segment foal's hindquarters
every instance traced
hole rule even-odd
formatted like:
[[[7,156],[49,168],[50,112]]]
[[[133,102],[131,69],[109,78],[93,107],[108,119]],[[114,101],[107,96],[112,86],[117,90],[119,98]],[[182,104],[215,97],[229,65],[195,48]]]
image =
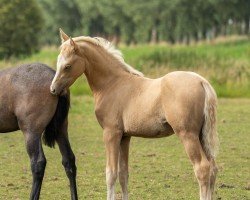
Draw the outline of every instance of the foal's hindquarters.
[[[124,87],[129,88],[132,83],[135,87],[130,91],[126,91],[127,97],[122,97],[114,95],[115,91],[113,89],[113,102],[111,107],[109,104],[109,110],[104,115],[105,109],[100,109],[97,107],[96,113],[99,121],[104,129],[104,140],[106,145],[107,161],[106,175],[108,194],[108,200],[115,199],[115,191],[114,187],[117,174],[123,191],[123,200],[128,200],[128,192],[127,188],[128,178],[128,161],[129,143],[131,136],[154,138],[168,136],[174,133],[179,137],[183,144],[186,152],[192,163],[200,188],[200,200],[209,200],[213,199],[213,194],[216,174],[217,170],[214,158],[214,154],[216,147],[216,95],[213,89],[205,79],[196,74],[188,72],[175,72],[169,74],[162,78],[153,80],[151,79],[138,78],[132,79]],[[105,101],[109,102],[103,98],[99,107],[104,108]],[[121,119],[119,116],[119,111],[118,106],[122,110]],[[120,105],[116,105],[114,98]],[[117,94],[123,89],[121,87]]]
[[[24,134],[27,151],[30,158],[33,178],[32,190],[30,195],[30,199],[39,199],[40,192],[46,164],[46,159],[43,151],[41,138],[44,131],[45,142],[50,148],[54,146],[55,140],[58,144],[63,158],[63,164],[70,182],[70,184],[72,199],[77,199],[76,187],[76,183],[75,179],[76,175],[75,158],[70,146],[68,139],[67,124],[67,119],[69,104],[69,93],[59,97],[51,95],[49,88],[52,79],[53,79],[55,72],[45,65],[36,63],[35,64],[25,65],[19,67],[6,70],[0,72],[0,132],[8,132],[20,129]]]
[[[166,119],[182,142],[186,152],[193,165],[194,171],[200,187],[200,200],[209,200],[213,199],[214,188],[217,171],[215,160],[214,161],[218,143],[216,128],[216,104],[217,98],[215,92],[209,83],[203,78],[195,73],[187,72],[175,72],[169,74],[163,78],[162,89],[162,101],[164,108]]]

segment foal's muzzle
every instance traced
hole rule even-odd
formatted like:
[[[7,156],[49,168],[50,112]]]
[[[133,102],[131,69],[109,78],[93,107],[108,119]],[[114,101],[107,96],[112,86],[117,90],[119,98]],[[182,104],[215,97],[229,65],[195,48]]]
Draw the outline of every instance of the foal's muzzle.
[[[67,88],[64,88],[60,89],[62,88],[57,88],[57,89],[53,87],[52,86],[51,84],[50,89],[50,93],[54,95],[61,95],[59,96],[67,94]]]
[[[53,88],[50,92],[55,95],[56,95],[56,90],[54,89]]]
[[[53,88],[51,84],[50,89],[51,94],[56,95],[58,95],[58,93],[57,93],[55,88],[54,87]]]

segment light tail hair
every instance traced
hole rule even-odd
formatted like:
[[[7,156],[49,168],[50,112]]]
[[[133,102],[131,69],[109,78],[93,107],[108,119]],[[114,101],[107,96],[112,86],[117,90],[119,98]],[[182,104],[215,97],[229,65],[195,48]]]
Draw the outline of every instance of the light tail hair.
[[[201,139],[202,145],[204,150],[206,154],[209,158],[215,158],[218,152],[219,144],[218,136],[217,131],[217,96],[215,91],[212,87],[207,81],[202,81],[202,85],[205,91],[204,115],[204,123],[202,128]]]

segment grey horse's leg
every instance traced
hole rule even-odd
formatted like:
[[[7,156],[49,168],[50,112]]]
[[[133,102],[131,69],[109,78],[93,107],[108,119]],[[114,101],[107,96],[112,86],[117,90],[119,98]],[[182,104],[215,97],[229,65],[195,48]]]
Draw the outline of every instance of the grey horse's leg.
[[[46,160],[42,147],[41,138],[41,134],[29,133],[30,132],[26,133],[25,134],[25,138],[27,151],[30,158],[31,165],[31,169],[33,178],[32,188],[30,196],[30,200],[38,200],[40,195],[40,192],[44,175],[46,164]]]
[[[68,139],[68,133],[67,129],[68,129],[67,119],[64,124],[57,140],[62,157],[62,163],[65,169],[65,171],[69,180],[70,184],[71,198],[72,200],[76,200],[78,199],[76,181],[76,177],[77,169],[75,163],[75,157],[73,151],[72,151],[70,143]]]

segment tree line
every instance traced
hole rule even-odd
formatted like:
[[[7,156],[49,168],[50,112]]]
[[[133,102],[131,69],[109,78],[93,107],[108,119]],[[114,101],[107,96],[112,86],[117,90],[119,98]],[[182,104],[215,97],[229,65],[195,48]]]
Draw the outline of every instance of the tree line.
[[[222,35],[225,36],[234,34],[247,35],[250,33],[249,27],[250,19],[250,0],[100,0],[96,1],[90,0],[22,0],[0,0],[0,58],[7,57],[12,55],[29,54],[39,49],[40,45],[50,45],[59,44],[58,31],[59,27],[63,28],[66,32],[73,36],[85,35],[96,36],[101,36],[112,40],[117,43],[122,42],[127,44],[148,43],[150,42],[155,43],[163,41],[171,43],[184,43],[188,44],[192,41],[196,41],[215,38]]]
[[[121,41],[127,44],[134,43],[141,43],[165,41],[172,43],[180,42],[184,42],[188,44],[191,40],[195,41],[214,38],[220,35],[243,34],[249,34],[250,12],[250,0],[100,0],[96,1],[90,0],[56,0],[52,1],[48,0],[37,0],[43,9],[46,20],[46,30],[49,31],[43,41],[46,43],[55,43],[57,35],[58,27],[62,27],[67,32],[73,35],[97,35],[112,38],[117,42]]]

